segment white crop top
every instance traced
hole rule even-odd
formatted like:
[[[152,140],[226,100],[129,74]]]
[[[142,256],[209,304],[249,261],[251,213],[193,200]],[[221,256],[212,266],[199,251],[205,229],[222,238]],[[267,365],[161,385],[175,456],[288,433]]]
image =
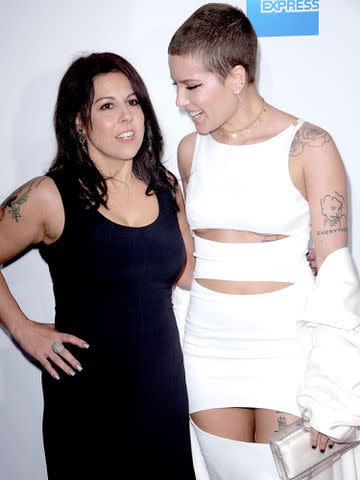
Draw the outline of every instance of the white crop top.
[[[193,278],[208,278],[234,280],[295,282],[301,276],[312,275],[305,256],[308,245],[310,229],[309,205],[293,184],[289,172],[289,152],[295,133],[304,122],[299,119],[281,132],[264,142],[248,145],[228,145],[217,142],[209,135],[197,135],[196,143],[186,197],[186,211],[189,224],[192,231],[199,229],[228,229],[287,235],[288,237],[277,241],[261,243],[225,243],[206,240],[194,234],[196,264]]]
[[[298,120],[277,135],[260,143],[239,146],[222,144],[214,140],[210,134],[197,136],[186,198],[186,213],[191,230],[202,229],[231,229],[263,233],[290,235],[306,230],[309,222],[309,208],[307,202],[293,184],[289,172],[289,152],[295,133],[304,121]]]

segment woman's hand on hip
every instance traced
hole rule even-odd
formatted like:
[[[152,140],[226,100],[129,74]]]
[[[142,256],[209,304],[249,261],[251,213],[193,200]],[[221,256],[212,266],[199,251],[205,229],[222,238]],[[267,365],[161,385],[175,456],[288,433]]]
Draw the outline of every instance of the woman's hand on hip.
[[[81,371],[82,367],[80,363],[70,352],[64,344],[71,344],[79,347],[85,349],[89,347],[86,341],[70,334],[59,332],[56,330],[54,324],[47,324],[28,320],[14,336],[16,340],[24,351],[40,363],[51,376],[56,379],[61,378],[53,366],[57,366],[67,374],[73,376],[77,371]]]

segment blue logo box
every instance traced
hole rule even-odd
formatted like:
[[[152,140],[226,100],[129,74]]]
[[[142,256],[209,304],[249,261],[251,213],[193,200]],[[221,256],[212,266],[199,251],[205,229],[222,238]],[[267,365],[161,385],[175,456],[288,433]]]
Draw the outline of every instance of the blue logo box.
[[[247,14],[256,32],[259,37],[286,36],[319,35],[319,6],[320,0],[247,0]]]

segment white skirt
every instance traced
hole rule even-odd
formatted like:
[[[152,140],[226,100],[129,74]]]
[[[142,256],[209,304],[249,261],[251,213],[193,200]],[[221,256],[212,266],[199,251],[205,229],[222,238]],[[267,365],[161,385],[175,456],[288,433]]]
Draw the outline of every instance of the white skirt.
[[[269,293],[246,295],[225,294],[206,289],[194,279],[191,291],[183,342],[185,367],[189,398],[190,412],[216,408],[233,407],[263,408],[281,411],[299,416],[300,412],[296,400],[297,389],[303,375],[310,339],[305,330],[298,328],[297,321],[303,310],[313,283],[311,275],[304,281],[298,282],[288,287]]]

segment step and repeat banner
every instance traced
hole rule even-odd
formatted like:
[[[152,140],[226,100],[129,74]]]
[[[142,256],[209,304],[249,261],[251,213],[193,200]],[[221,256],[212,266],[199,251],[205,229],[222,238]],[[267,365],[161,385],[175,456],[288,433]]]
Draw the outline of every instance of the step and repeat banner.
[[[186,0],[169,4],[168,0],[107,0],[100,2],[93,0],[61,0],[15,0],[11,2],[0,0],[0,77],[1,95],[0,106],[1,156],[0,195],[2,200],[18,186],[45,171],[55,153],[55,144],[52,121],[55,100],[60,79],[71,61],[79,54],[97,51],[113,51],[125,57],[138,69],[149,89],[166,141],[164,161],[169,169],[178,174],[176,163],[177,144],[184,135],[194,130],[192,121],[175,107],[175,89],[169,75],[167,63],[167,45],[174,31],[194,10],[206,2]],[[358,126],[360,71],[358,59],[360,4],[358,0],[245,0],[231,3],[247,12],[259,37],[258,89],[268,103],[328,130],[337,144],[348,173],[352,220],[351,243],[353,254],[358,270],[360,266],[360,166],[357,141],[359,137]],[[42,400],[39,369],[16,348],[6,333],[0,329],[0,478],[6,480],[47,480],[41,436]],[[35,249],[3,268],[13,293],[24,312],[32,319],[43,322],[52,322],[55,314],[49,272]],[[182,331],[188,296],[177,289],[174,294],[179,327]],[[194,459],[199,480],[207,480],[207,475],[194,442]],[[70,438],[69,455],[77,453],[71,447]]]

